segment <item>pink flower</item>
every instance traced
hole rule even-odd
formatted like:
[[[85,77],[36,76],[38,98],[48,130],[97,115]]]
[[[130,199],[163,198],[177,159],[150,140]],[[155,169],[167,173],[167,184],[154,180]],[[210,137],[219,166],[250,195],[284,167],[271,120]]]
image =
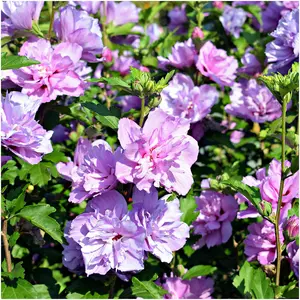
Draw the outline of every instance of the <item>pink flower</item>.
[[[62,43],[56,46],[55,49],[52,48],[50,42],[43,39],[39,39],[25,42],[20,50],[19,55],[34,59],[40,62],[40,64],[9,71],[9,78],[16,84],[22,87],[22,93],[29,95],[33,100],[40,99],[44,102],[48,102],[57,98],[57,96],[66,95],[78,97],[78,96],[83,95],[86,84],[78,74],[74,71],[81,56],[82,49],[78,44]]]
[[[202,30],[198,27],[195,27],[192,33],[192,37],[193,39],[197,38],[202,39],[204,38],[204,34]]]
[[[236,59],[232,56],[228,56],[225,50],[221,49],[217,49],[209,40],[201,48],[199,54],[198,60],[196,66],[203,75],[218,83],[221,87],[226,86],[232,86],[236,77],[236,71],[238,67],[238,63]]]
[[[90,17],[86,11],[82,11],[77,10],[72,6],[68,5],[60,9],[60,11],[55,15],[55,19],[53,27],[56,34],[59,39],[64,42],[75,43],[81,46],[82,50],[81,56],[83,60],[86,60],[90,62],[95,62],[100,60],[96,58],[96,54],[101,54],[103,49],[102,35],[99,24],[97,19]]]
[[[249,235],[247,237],[244,242],[245,246],[245,253],[248,257],[248,261],[258,260],[262,265],[266,265],[271,263],[275,261],[277,256],[276,253],[276,240],[274,226],[271,222],[264,220],[260,223],[254,223],[248,226]],[[284,242],[284,238],[282,233],[282,229],[280,227],[280,240],[282,244]]]
[[[287,249],[288,259],[290,263],[292,269],[295,274],[296,277],[299,278],[299,256],[300,258],[299,246],[295,240],[287,245]]]
[[[162,184],[168,192],[175,191],[182,195],[187,194],[193,182],[193,178],[190,168],[196,160],[198,155],[198,144],[193,138],[187,135],[189,128],[189,123],[187,120],[171,116],[167,114],[160,109],[156,109],[151,112],[142,128],[130,119],[124,118],[120,120],[119,124],[118,135],[122,148],[122,155],[116,163],[116,176],[121,183],[133,182],[139,190],[144,190],[149,192],[152,185],[158,187]]]
[[[222,9],[224,5],[224,2],[222,1],[213,1],[213,5],[215,8]]]
[[[227,242],[232,234],[232,229],[231,222],[235,219],[238,208],[238,205],[236,201],[232,196],[228,195],[224,195],[220,193],[213,191],[208,190],[204,190],[199,197],[195,197],[197,205],[197,210],[200,212],[197,218],[193,223],[192,226],[194,229],[194,234],[203,236],[201,238],[194,246],[195,249],[201,248],[205,245],[209,248]]]
[[[293,216],[289,218],[285,226],[285,230],[286,230],[290,238],[297,238],[295,237],[299,236],[299,217],[295,215],[293,215]]]
[[[53,131],[46,131],[35,119],[35,114],[39,107],[40,103],[39,101],[34,101],[27,96],[19,92],[12,92],[4,98],[2,97],[0,113],[1,111],[1,144],[15,154],[30,164],[36,164],[40,162],[44,154],[50,153],[53,151],[50,139],[52,135]]]

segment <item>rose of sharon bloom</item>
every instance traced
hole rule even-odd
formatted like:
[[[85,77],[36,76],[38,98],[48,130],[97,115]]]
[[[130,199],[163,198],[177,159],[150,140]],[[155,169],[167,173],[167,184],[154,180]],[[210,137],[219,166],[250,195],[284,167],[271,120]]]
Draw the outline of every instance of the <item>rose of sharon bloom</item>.
[[[205,76],[218,83],[221,87],[226,86],[232,86],[236,77],[236,71],[238,67],[238,63],[236,59],[232,56],[228,56],[225,50],[221,49],[217,49],[209,40],[201,48],[199,54],[198,60],[196,66],[201,73]]]
[[[275,72],[276,71],[283,73],[286,73],[289,69],[294,61],[296,61],[299,57],[299,9],[294,9],[294,10],[285,15],[280,21],[275,31],[271,35],[276,39],[266,45],[266,54],[268,63],[272,64],[271,67],[271,71]]]
[[[140,191],[136,188],[134,189],[132,198],[133,202],[133,208],[131,212],[131,219],[137,224],[145,229],[146,237],[144,244],[144,250],[151,253],[159,258],[163,262],[170,263],[173,257],[172,252],[180,249],[184,246],[189,235],[189,227],[186,223],[179,221],[182,214],[179,208],[179,200],[177,199],[167,202],[168,195],[159,200],[157,190],[152,186],[149,194],[144,191]]]
[[[87,13],[91,14],[95,14],[99,12],[102,2],[97,0],[98,1],[74,1],[74,3],[75,7],[76,5],[80,5],[81,9],[86,11]],[[69,3],[70,5],[73,1],[69,1]]]
[[[116,191],[110,191],[105,194],[95,197],[89,202],[85,213],[78,216],[72,221],[69,232],[69,237],[80,246],[85,266],[85,271],[88,276],[92,274],[98,274],[105,275],[111,268],[122,272],[137,271],[144,269],[143,262],[144,255],[143,246],[145,238],[144,230],[131,221],[127,213],[127,204],[123,196]],[[68,259],[65,254],[64,260]]]
[[[291,267],[297,278],[299,278],[299,258],[300,254],[299,251],[299,247],[296,242],[295,240],[287,245],[287,251],[289,260]]]
[[[197,218],[193,223],[192,226],[194,229],[194,234],[202,236],[200,240],[193,246],[196,249],[202,248],[205,244],[209,248],[227,242],[232,234],[232,229],[231,222],[235,219],[238,208],[238,205],[234,197],[209,190],[204,190],[199,197],[195,197],[197,205],[197,209],[196,210],[200,212]]]
[[[206,115],[210,113],[212,107],[218,100],[219,94],[216,88],[206,84],[199,86],[201,87],[194,86],[192,79],[188,76],[183,74],[177,73],[167,87],[161,92],[161,96],[162,100],[160,104],[160,108],[167,113],[171,115],[180,117],[188,119],[192,123],[202,120]]]
[[[52,49],[50,42],[43,39],[38,40],[30,41],[25,42],[20,50],[19,55],[34,59],[40,62],[40,64],[29,66],[14,70],[8,71],[9,77],[14,83],[22,87],[22,92],[30,96],[33,100],[40,99],[44,102],[48,102],[57,98],[57,96],[66,95],[78,97],[78,96],[83,95],[86,84],[78,74],[74,71],[81,56],[82,49],[78,44],[62,43]]]
[[[103,2],[100,8],[100,13],[101,15],[105,15],[107,24],[111,23],[116,26],[121,25],[123,25],[127,23],[137,23],[139,19],[139,13],[140,9],[136,7],[137,6],[133,3],[129,1],[125,1],[118,3],[117,3],[113,1],[108,1],[106,4],[106,11],[104,11],[104,6]]]
[[[168,16],[170,20],[170,23],[168,27],[170,31],[172,31],[176,30],[176,34],[184,34],[188,31],[187,30],[184,26],[188,21],[185,10],[186,4],[182,4],[181,7],[177,6],[173,9],[169,11]]]
[[[170,277],[162,280],[163,282],[162,284],[158,283],[164,289],[169,292],[164,297],[164,299],[212,299],[211,295],[214,291],[213,286],[214,284],[213,279],[209,278],[203,277],[192,278],[191,280],[184,280],[179,277]]]
[[[102,35],[99,24],[97,19],[93,18],[85,11],[76,10],[73,6],[68,5],[60,9],[60,10],[57,14],[56,12],[53,28],[59,40],[64,42],[75,43],[82,47],[82,59],[91,62],[96,62],[100,60],[95,57],[102,53],[103,48]]]
[[[226,5],[223,12],[222,17],[221,15],[220,20],[226,32],[232,34],[235,38],[239,38],[242,27],[246,20],[247,16],[246,12],[241,8],[234,8],[230,6]]]
[[[118,136],[122,149],[122,154],[116,164],[116,175],[118,180],[122,183],[133,182],[139,190],[144,190],[149,192],[152,185],[158,187],[162,184],[168,192],[175,191],[182,195],[187,194],[193,182],[192,174],[190,169],[197,159],[198,153],[198,144],[193,138],[187,135],[189,128],[189,122],[184,119],[171,116],[158,108],[150,113],[143,127],[138,126],[134,121],[126,118],[121,119],[119,123]]]
[[[5,165],[9,160],[12,160],[12,157],[10,156],[1,156],[1,166]]]
[[[138,61],[136,60],[135,59],[129,51],[124,51],[122,55],[119,55],[119,51],[117,50],[111,52],[114,59],[114,62],[111,68],[111,70],[120,72],[121,75],[124,76],[130,73],[130,67],[132,67],[140,69],[140,65]]]
[[[12,92],[1,98],[1,144],[15,154],[30,164],[37,164],[42,160],[42,156],[53,151],[50,139],[53,132],[44,130],[42,126],[34,119],[37,110],[38,110],[40,103],[39,101],[34,101],[26,95],[19,92]]]
[[[286,230],[290,238],[294,238],[298,236],[299,236],[299,217],[295,215],[291,217],[290,217],[287,222],[285,226],[285,230]]]
[[[79,203],[90,197],[102,194],[112,189],[116,186],[115,168],[116,160],[111,148],[108,143],[102,140],[98,140],[89,145],[84,145],[88,148],[80,150],[83,155],[82,161],[77,168],[71,170],[72,190],[70,194],[69,201],[75,203]]]
[[[165,70],[168,65],[181,69],[190,67],[195,64],[196,50],[191,38],[184,42],[177,42],[172,48],[172,52],[168,57],[167,59],[163,57],[159,56],[158,57],[159,68],[163,69]]]
[[[2,17],[1,28],[2,36],[11,36],[15,34],[23,35],[26,34],[26,30],[32,30],[33,21],[37,22],[39,18],[42,8],[44,4],[44,1],[3,1],[1,12]]]
[[[281,105],[268,89],[268,88],[262,85],[259,85],[255,79],[250,79],[245,85],[241,83],[235,83],[230,94],[231,103],[225,106],[225,111],[229,114],[238,117],[250,120],[254,122],[261,123],[273,121],[281,116]]]
[[[69,220],[66,225],[64,232],[64,236],[68,244],[63,246],[64,249],[62,253],[63,257],[63,263],[65,267],[69,269],[69,271],[70,271],[77,274],[82,274],[84,271],[84,263],[81,251],[81,246],[77,243],[74,240],[69,234],[71,226],[71,222]]]
[[[247,53],[247,49],[246,52],[241,59],[241,61],[243,65],[243,67],[239,68],[238,71],[239,72],[247,74],[253,76],[262,72],[262,68],[260,63],[254,54],[253,54],[249,52],[251,49],[249,49]]]
[[[259,169],[256,173],[256,178],[252,176],[247,176],[243,178],[242,182],[247,185],[257,187],[259,188],[262,199],[271,203],[273,211],[276,211],[279,195],[280,182],[281,174],[281,163],[275,159],[273,159],[270,164],[268,171],[264,168]],[[281,220],[283,223],[287,215],[287,211],[291,208],[291,204],[293,199],[298,197],[299,183],[298,184],[299,176],[299,170],[295,174],[285,179],[284,184],[283,196],[282,203]],[[258,212],[253,205],[249,202],[247,198],[240,194],[237,194],[238,201],[239,203],[246,202],[248,205],[248,209],[238,212],[238,218],[255,218],[259,216]],[[285,167],[290,167],[291,165],[289,161],[285,161]]]
[[[272,223],[264,219],[261,223],[254,223],[248,226],[249,235],[246,238],[244,242],[245,248],[245,253],[248,257],[248,261],[258,260],[262,265],[266,265],[271,263],[275,261],[277,256],[276,253],[276,240],[274,226]],[[284,238],[282,233],[282,229],[280,226],[280,240],[282,244],[284,242]]]
[[[72,181],[76,179],[76,172],[78,168],[79,167],[83,164],[85,155],[90,150],[88,149],[92,148],[92,144],[89,140],[82,137],[80,137],[77,143],[77,145],[74,154],[74,162],[70,161],[66,163],[60,162],[56,165],[57,170],[60,174],[65,180]]]
[[[195,39],[197,38],[202,39],[204,38],[204,34],[202,30],[198,27],[195,27],[192,33],[192,38]]]

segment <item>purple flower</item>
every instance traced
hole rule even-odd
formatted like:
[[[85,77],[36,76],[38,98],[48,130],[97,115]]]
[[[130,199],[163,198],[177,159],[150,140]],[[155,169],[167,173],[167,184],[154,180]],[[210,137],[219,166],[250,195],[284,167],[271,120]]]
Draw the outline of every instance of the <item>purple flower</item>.
[[[79,203],[92,196],[100,195],[112,189],[116,186],[115,167],[116,162],[115,157],[110,146],[104,140],[97,140],[91,144],[87,141],[81,140],[81,144],[76,149],[74,160],[74,164],[70,163],[64,164],[58,164],[58,170],[68,181],[68,179],[72,181],[72,190],[69,199],[70,202]]]
[[[211,278],[203,277],[192,278],[191,280],[184,280],[179,277],[170,277],[162,279],[163,283],[159,285],[169,293],[164,296],[165,299],[212,299],[211,295],[214,291],[213,287],[214,283]]]
[[[64,236],[68,244],[63,246],[64,249],[62,253],[63,257],[63,265],[67,268],[72,272],[78,274],[82,274],[84,271],[84,263],[81,251],[81,246],[77,243],[74,240],[71,236],[70,233],[71,226],[71,222],[69,220],[66,225],[64,233]]]
[[[219,94],[216,88],[206,84],[202,85],[199,87],[195,86],[191,78],[183,74],[177,73],[167,87],[161,92],[161,96],[162,100],[160,104],[160,108],[167,113],[171,115],[179,117],[188,119],[192,123],[202,120],[206,115],[210,113],[212,107],[218,100]]]
[[[57,98],[57,96],[66,95],[78,97],[78,96],[83,95],[86,84],[78,74],[74,71],[81,56],[82,49],[78,44],[62,43],[56,46],[55,49],[52,48],[50,42],[43,39],[37,39],[39,40],[28,41],[24,43],[20,50],[19,55],[25,56],[29,58],[34,59],[40,62],[40,64],[30,66],[19,69],[8,71],[9,77],[14,83],[22,87],[22,93],[29,95],[34,100],[39,99],[43,102],[48,102]]]
[[[172,31],[176,30],[176,34],[185,34],[187,30],[184,25],[188,22],[188,21],[185,10],[186,4],[182,4],[181,7],[177,6],[173,9],[169,11],[168,16],[170,20],[169,26],[168,27],[170,31]]]
[[[174,191],[185,196],[191,187],[193,180],[190,168],[196,161],[198,154],[198,144],[193,138],[187,135],[189,128],[189,123],[187,120],[171,116],[158,108],[151,112],[142,128],[130,119],[124,118],[119,121],[118,137],[122,148],[122,154],[116,164],[116,176],[121,183],[133,182],[139,190],[144,190],[149,192],[152,184],[158,188],[161,184],[169,192]]]
[[[3,146],[30,164],[37,164],[42,160],[42,156],[53,151],[50,139],[52,135],[52,131],[46,131],[35,119],[35,114],[39,107],[40,103],[39,101],[35,101],[31,99],[26,95],[19,92],[12,92],[3,97],[2,96],[1,107],[1,142]]]
[[[299,217],[295,215],[291,217],[287,220],[287,222],[285,226],[285,230],[287,231],[289,237],[292,238],[297,238],[295,237],[299,236]]]
[[[154,41],[158,40],[161,35],[163,32],[163,28],[158,25],[159,24],[153,23],[149,25],[146,30],[146,34],[148,35],[150,39],[150,43],[153,43]]]
[[[265,10],[262,11],[262,24],[263,22],[262,28],[264,32],[270,32],[276,29],[277,26],[279,21],[282,16],[282,12],[284,8],[283,5],[283,1],[270,1],[268,5]]]
[[[115,71],[120,72],[121,75],[124,76],[130,73],[130,67],[138,68],[139,70],[140,66],[139,62],[134,59],[129,51],[124,51],[122,55],[119,55],[119,51],[117,50],[116,50],[112,52],[112,54],[114,58],[114,62],[111,68],[111,70]]]
[[[117,100],[120,104],[122,108],[123,112],[127,112],[131,110],[132,109],[140,109],[141,107],[141,100],[139,97],[130,95],[125,95],[127,96],[120,96],[116,98],[116,102]]]
[[[230,6],[226,5],[223,12],[222,16],[220,17],[220,21],[222,24],[224,28],[227,33],[231,33],[235,38],[239,38],[242,27],[246,20],[247,16],[246,12],[241,8],[234,8]]]
[[[82,47],[82,59],[91,62],[95,62],[100,60],[96,58],[96,54],[101,54],[103,49],[102,36],[99,25],[97,19],[90,17],[86,11],[81,11],[77,10],[72,6],[68,5],[60,9],[59,13],[56,13],[53,27],[56,34],[59,39],[64,42],[74,43]]]
[[[184,246],[189,235],[189,226],[179,220],[182,214],[179,208],[179,200],[177,199],[167,202],[168,195],[167,195],[159,200],[157,190],[152,186],[149,194],[144,191],[140,191],[135,188],[133,192],[132,201],[133,199],[133,208],[131,212],[131,219],[137,224],[145,229],[146,237],[144,244],[144,250],[151,253],[159,258],[163,262],[170,263],[173,257],[172,252],[180,249]]]
[[[181,69],[190,67],[195,64],[196,51],[195,47],[192,41],[192,39],[188,39],[187,41],[183,42],[177,42],[172,48],[172,52],[168,57],[167,59],[160,56],[158,56],[158,58],[159,68],[164,69],[169,65]]]
[[[239,72],[247,74],[253,76],[262,72],[262,67],[260,63],[254,54],[253,54],[248,51],[252,49],[248,49],[241,59],[241,61],[243,65],[243,67],[239,68],[238,71]]]
[[[201,122],[198,122],[191,124],[191,135],[195,140],[200,141],[200,139],[204,136],[205,132],[205,127],[203,123],[203,122],[199,121]]]
[[[269,264],[275,261],[277,256],[276,253],[276,240],[274,226],[271,222],[264,220],[260,223],[254,223],[248,226],[249,235],[246,238],[244,242],[245,248],[245,253],[248,257],[248,261],[258,260],[260,264],[265,265]],[[283,243],[284,241],[282,230],[280,227],[280,242]]]
[[[103,1],[74,1],[75,6],[76,5],[80,5],[81,9],[86,11],[89,14],[96,14],[100,9],[102,2]],[[70,1],[69,2],[70,4]]]
[[[235,144],[239,143],[244,136],[245,134],[244,132],[235,130],[235,131],[232,132],[230,136],[230,141]]]
[[[1,159],[1,166],[5,165],[9,160],[12,160],[12,157],[10,156],[3,156],[2,154]]]
[[[275,31],[271,35],[276,39],[266,45],[266,54],[268,62],[272,64],[271,67],[271,71],[276,71],[286,73],[289,69],[293,62],[298,59],[299,55],[299,9],[295,9],[287,14],[280,20],[278,25]]]
[[[196,249],[202,248],[205,244],[209,248],[214,246],[219,245],[228,241],[232,234],[232,229],[231,222],[235,219],[238,208],[238,205],[236,201],[232,196],[228,195],[224,195],[220,193],[213,191],[208,190],[204,190],[199,197],[195,197],[197,205],[197,209],[196,210],[200,212],[197,218],[193,223],[192,226],[194,229],[194,234],[201,235],[201,239],[193,246]]]
[[[245,86],[240,83],[234,83],[230,97],[231,103],[225,106],[225,111],[229,114],[238,117],[250,120],[254,122],[262,123],[267,122],[273,121],[281,116],[281,105],[267,88],[263,85],[259,85],[255,79],[250,79],[252,80],[247,81]]]
[[[70,133],[68,129],[64,126],[60,124],[59,124],[53,128],[53,134],[51,138],[52,142],[55,143],[61,143],[68,139],[69,137],[69,133]]]
[[[292,269],[295,274],[296,277],[299,278],[299,258],[300,254],[299,251],[299,247],[296,242],[295,240],[287,245],[287,248],[288,258]]]
[[[100,9],[101,15],[105,15],[107,24],[111,23],[116,26],[121,25],[123,25],[127,23],[137,23],[139,19],[139,13],[140,9],[136,7],[137,6],[133,3],[129,1],[125,1],[118,3],[117,3],[113,1],[110,1],[106,3],[106,12],[104,12],[104,7],[103,3]]]
[[[1,26],[2,36],[11,36],[16,34],[21,35],[27,35],[26,31],[32,29],[33,22],[37,22],[39,18],[42,8],[44,4],[44,1],[3,1],[2,7],[1,18],[2,19]]]
[[[280,162],[275,159],[271,161],[267,174],[266,168],[259,169],[256,173],[256,178],[252,176],[247,176],[243,178],[242,182],[247,185],[257,187],[259,188],[262,199],[271,203],[273,211],[276,211],[279,195],[280,182],[281,174],[281,166]],[[299,183],[298,185],[299,175],[298,170],[295,174],[285,179],[284,185],[281,214],[281,223],[286,219],[288,210],[291,208],[291,204],[293,199],[298,197]],[[246,202],[248,205],[248,209],[238,212],[238,218],[249,218],[258,217],[259,215],[257,211],[253,205],[249,203],[248,199],[241,194],[237,194],[238,199],[239,203]],[[285,162],[286,167],[290,167],[290,161]]]
[[[123,272],[143,270],[143,261],[144,256],[143,245],[145,237],[144,230],[131,221],[127,213],[127,204],[123,196],[116,191],[110,191],[105,194],[95,197],[89,202],[85,213],[78,216],[72,221],[69,232],[69,238],[79,245],[83,257],[86,275],[97,274],[105,275],[111,269],[117,270]]]
[[[221,49],[217,49],[209,40],[201,47],[198,59],[196,66],[201,73],[205,76],[218,83],[221,87],[226,86],[232,86],[236,77],[236,71],[238,67],[238,63],[236,59],[231,56],[227,56],[226,50]]]

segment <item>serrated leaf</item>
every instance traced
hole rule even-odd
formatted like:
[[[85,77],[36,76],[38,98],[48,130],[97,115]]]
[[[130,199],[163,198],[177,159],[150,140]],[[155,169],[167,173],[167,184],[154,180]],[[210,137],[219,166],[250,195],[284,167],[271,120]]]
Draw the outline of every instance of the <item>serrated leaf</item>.
[[[55,167],[52,163],[48,162],[39,162],[41,163],[32,166],[28,171],[30,175],[30,181],[33,185],[37,185],[40,187],[41,187],[47,184],[50,180],[52,175],[54,174],[54,176],[57,175],[53,173],[53,168],[55,168]]]
[[[2,180],[8,180],[11,185],[14,185],[15,180],[18,175],[19,171],[19,170],[16,166],[16,162],[12,160],[10,160],[4,165],[3,165],[1,170]],[[4,171],[5,170],[7,171]]]
[[[198,265],[193,267],[184,274],[182,278],[185,280],[187,280],[191,279],[195,277],[201,276],[205,276],[211,274],[217,270],[217,268],[213,266],[205,265]]]
[[[27,206],[20,211],[17,215],[18,216],[23,218],[27,220],[47,233],[55,240],[62,244],[63,242],[62,236],[63,236],[59,223],[54,219],[48,216],[51,214],[56,211],[56,209],[47,204],[46,205],[42,204],[37,204],[39,205],[33,205]]]
[[[9,246],[12,247],[16,244],[17,241],[20,236],[20,233],[17,231],[15,231],[9,238]]]
[[[15,258],[22,259],[22,258],[30,253],[29,249],[28,249],[24,247],[22,247],[17,244],[15,244],[12,249],[12,257]]]
[[[117,112],[119,114],[118,110],[114,109],[115,110],[110,110],[105,107],[105,106],[101,104],[97,104],[97,105],[91,102],[86,102],[88,103],[83,103],[83,106],[97,113],[96,118],[105,126],[109,127],[113,129],[117,129],[118,127],[119,118],[117,117],[116,116]]]
[[[12,280],[16,278],[24,278],[25,276],[25,271],[21,264],[24,262],[20,262],[16,264],[11,272],[2,272],[2,276],[7,277],[8,277]]]
[[[24,187],[22,191],[22,188],[21,191],[19,195],[14,199],[10,201],[8,199],[6,202],[6,208],[9,213],[9,214],[13,215],[14,214],[24,207],[25,203],[25,192],[27,185],[24,190]]]
[[[33,286],[35,290],[37,295],[37,299],[51,299],[51,295],[50,294],[47,286],[43,284],[37,284],[33,285]]]
[[[135,276],[132,279],[133,286],[132,284],[132,294],[138,297],[140,297],[146,299],[162,299],[163,294],[164,295],[168,293],[166,291],[154,283],[150,281],[142,281],[138,280]]]
[[[189,225],[195,220],[199,213],[200,212],[195,212],[195,210],[197,207],[194,196],[188,194],[186,198],[181,198],[180,201],[180,209],[182,213],[181,220],[182,221]]]
[[[55,150],[54,151],[50,153],[45,155],[43,158],[45,160],[50,161],[56,164],[60,162],[67,162],[69,161],[67,157],[66,157],[64,153],[63,153],[59,151]]]
[[[37,294],[35,290],[33,285],[26,280],[25,279],[19,278],[19,279],[11,281],[1,283],[1,295],[3,299],[37,299]]]
[[[7,53],[1,53],[1,68],[2,70],[17,69],[28,66],[38,64],[40,64],[40,62],[32,59],[28,59],[27,57],[23,56],[19,56],[13,55],[7,56]]]
[[[299,199],[295,200],[291,209],[289,209],[288,213],[288,217],[290,217],[294,215],[299,216]]]

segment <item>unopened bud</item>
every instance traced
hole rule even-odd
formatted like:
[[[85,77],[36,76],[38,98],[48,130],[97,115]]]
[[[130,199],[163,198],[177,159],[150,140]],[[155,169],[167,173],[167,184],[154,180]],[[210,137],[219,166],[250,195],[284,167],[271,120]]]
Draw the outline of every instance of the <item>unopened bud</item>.
[[[204,34],[202,30],[198,27],[195,27],[192,33],[192,38],[195,39],[197,38],[202,39],[204,38]]]
[[[105,62],[110,63],[108,62],[112,62],[113,58],[112,51],[108,48],[104,48],[103,52],[102,53],[103,59],[104,57]]]
[[[298,236],[299,234],[299,218],[295,215],[291,217],[290,217],[287,222],[286,227],[287,228],[285,228],[289,236],[289,237],[294,238]]]
[[[34,186],[30,184],[31,185],[28,185],[26,192],[28,193],[32,193],[33,189],[34,191]]]

